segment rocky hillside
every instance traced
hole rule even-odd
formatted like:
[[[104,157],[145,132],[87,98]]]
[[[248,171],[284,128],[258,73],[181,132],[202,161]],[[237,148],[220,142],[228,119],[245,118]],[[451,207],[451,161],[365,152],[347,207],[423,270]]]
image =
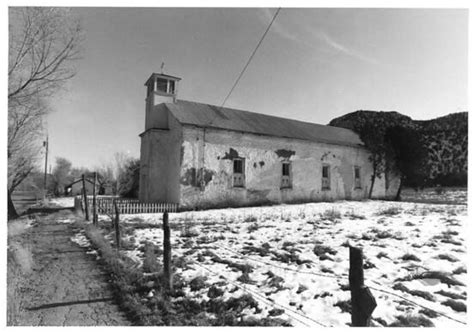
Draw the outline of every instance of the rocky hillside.
[[[328,125],[352,129],[357,132],[361,125],[367,122],[378,128],[386,129],[397,125],[415,129],[421,133],[423,144],[427,150],[428,154],[428,159],[427,163],[429,171],[427,177],[432,185],[439,184],[447,186],[467,186],[467,165],[468,129],[468,117],[467,112],[454,113],[436,119],[421,121],[413,120],[409,117],[396,112],[382,112],[359,110],[332,120]]]

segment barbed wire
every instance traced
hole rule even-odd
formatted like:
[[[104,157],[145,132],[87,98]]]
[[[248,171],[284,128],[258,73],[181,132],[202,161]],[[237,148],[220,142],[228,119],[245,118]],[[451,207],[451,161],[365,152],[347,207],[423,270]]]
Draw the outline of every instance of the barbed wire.
[[[376,288],[372,286],[365,284],[367,287],[375,291],[376,291],[390,295],[394,296],[398,298],[406,301],[412,304],[422,308],[433,312],[439,315],[447,318],[454,321],[462,324],[467,325],[467,323],[460,320],[454,318],[444,313],[435,310],[426,306],[420,304],[411,300],[410,299],[392,292],[382,289]]]
[[[241,257],[248,260],[262,263],[273,267],[302,274],[309,274],[329,278],[334,278],[338,280],[343,279],[347,279],[347,277],[340,277],[336,275],[330,275],[315,273],[316,272],[301,271],[291,268],[279,266],[266,261],[252,258],[233,250],[218,243],[215,243],[215,246],[224,249]],[[442,312],[440,312],[426,306],[420,304],[410,299],[392,292],[365,284],[368,287],[376,291],[390,295],[406,301],[412,304],[417,306],[434,312],[439,315],[462,324],[467,324],[467,323],[452,317]],[[383,286],[382,284],[373,280],[369,279],[370,282],[378,285]]]
[[[347,279],[347,277],[340,277],[336,275],[327,274],[323,274],[307,271],[302,271],[295,269],[287,267],[280,266],[263,260],[252,258],[233,250],[217,243],[217,246],[230,252],[240,256],[251,261],[259,262],[273,267],[288,271],[291,271],[302,274],[306,274],[318,276],[327,278],[342,279]]]
[[[324,324],[320,322],[294,310],[269,299],[269,298],[258,293],[246,287],[215,272],[203,265],[197,262],[193,262],[198,266],[223,279],[229,283],[249,293],[253,296],[258,298],[264,302],[268,305],[275,306],[282,308],[299,316],[309,320],[323,327],[329,327]],[[300,319],[296,318],[290,314],[287,313],[288,316],[293,319],[309,327],[309,325]]]

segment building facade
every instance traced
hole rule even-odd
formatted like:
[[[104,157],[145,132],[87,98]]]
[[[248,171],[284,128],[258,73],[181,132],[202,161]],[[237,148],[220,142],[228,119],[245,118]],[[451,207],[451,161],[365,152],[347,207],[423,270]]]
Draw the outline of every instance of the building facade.
[[[298,121],[188,101],[177,100],[177,89],[180,78],[154,73],[146,83],[147,89],[145,131],[141,135],[140,200],[146,202],[166,202],[177,203],[184,209],[255,205],[273,203],[309,202],[345,199],[361,200],[368,197],[371,182],[372,166],[369,160],[369,154],[356,134],[350,130]],[[395,176],[382,175],[375,180],[372,198],[388,198],[395,195],[399,183]]]

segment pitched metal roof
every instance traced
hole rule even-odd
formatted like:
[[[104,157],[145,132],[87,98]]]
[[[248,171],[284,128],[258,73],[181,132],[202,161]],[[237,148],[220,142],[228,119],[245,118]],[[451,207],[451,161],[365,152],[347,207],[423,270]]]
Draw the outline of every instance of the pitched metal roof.
[[[363,143],[355,132],[348,129],[305,122],[235,109],[227,108],[221,108],[216,106],[194,102],[179,100],[175,103],[166,103],[165,106],[181,124],[192,125],[205,128],[215,128],[264,135],[305,140],[316,142],[321,142],[344,145],[356,146],[363,145]]]

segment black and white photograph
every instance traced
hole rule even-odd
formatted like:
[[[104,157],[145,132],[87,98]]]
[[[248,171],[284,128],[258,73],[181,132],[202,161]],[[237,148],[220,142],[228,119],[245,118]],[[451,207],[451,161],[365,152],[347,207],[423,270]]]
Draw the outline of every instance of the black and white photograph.
[[[259,2],[204,3],[194,2],[117,2],[51,3],[10,1],[4,5],[4,55],[8,49],[8,65],[3,73],[9,98],[3,101],[9,120],[3,128],[5,197],[3,263],[6,328],[66,326],[225,327],[309,327],[313,329],[359,327],[428,327],[468,330],[468,304],[472,305],[469,246],[473,231],[468,224],[468,77],[470,9],[466,1],[438,4],[401,1],[387,8],[383,1],[366,4]]]

